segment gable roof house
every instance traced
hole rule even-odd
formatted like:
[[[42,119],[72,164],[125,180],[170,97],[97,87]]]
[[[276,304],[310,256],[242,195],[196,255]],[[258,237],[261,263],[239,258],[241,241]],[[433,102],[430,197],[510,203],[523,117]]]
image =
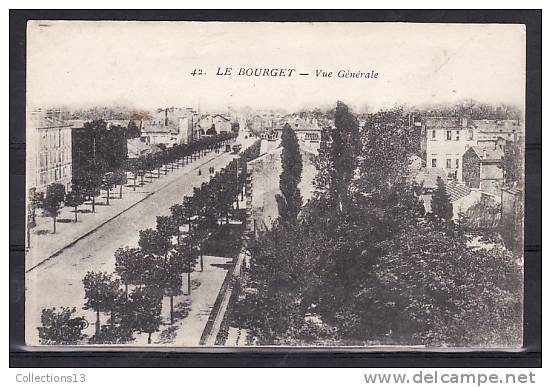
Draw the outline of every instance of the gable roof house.
[[[499,148],[485,148],[478,146],[470,146],[463,155],[463,178],[466,185],[471,188],[478,189],[482,192],[492,195],[496,198],[500,196],[504,178],[503,161],[504,151]]]

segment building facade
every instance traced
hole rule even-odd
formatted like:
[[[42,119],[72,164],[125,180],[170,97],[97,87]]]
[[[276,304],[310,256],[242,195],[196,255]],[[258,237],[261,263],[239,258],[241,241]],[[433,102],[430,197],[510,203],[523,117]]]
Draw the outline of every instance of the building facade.
[[[212,121],[214,125],[215,129],[217,133],[230,133],[231,131],[231,121],[229,117],[224,115],[218,114],[217,114],[212,117]]]
[[[503,155],[503,151],[500,149],[483,148],[478,146],[472,146],[467,150],[463,156],[463,177],[467,187],[477,189],[484,193],[492,195],[495,199],[500,196],[504,180]]]
[[[462,181],[462,157],[468,147],[476,145],[475,131],[473,126],[470,125],[466,117],[425,117],[422,120],[426,156],[426,166],[428,169],[435,168],[439,168],[444,170],[449,178]]]
[[[35,110],[29,114],[27,125],[27,154],[28,165],[27,172],[27,189],[33,189],[38,192],[43,192],[49,184],[56,183],[62,184],[65,188],[67,192],[70,188],[72,177],[72,135],[71,125],[60,119],[60,112]]]
[[[141,136],[144,142],[149,145],[162,145],[166,147],[171,147],[182,144],[187,144],[198,138],[194,132],[194,127],[198,120],[197,115],[193,109],[189,108],[178,108],[172,107],[170,108],[158,109],[149,120],[145,120],[140,123],[141,132]]]

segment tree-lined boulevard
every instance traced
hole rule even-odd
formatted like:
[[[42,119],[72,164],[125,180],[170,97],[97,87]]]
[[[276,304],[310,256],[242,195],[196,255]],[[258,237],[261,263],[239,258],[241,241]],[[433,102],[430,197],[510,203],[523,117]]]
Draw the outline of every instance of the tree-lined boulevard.
[[[194,191],[210,180],[212,176],[207,171],[212,168],[215,172],[226,166],[237,156],[229,153],[222,153],[201,165],[189,170],[174,171],[174,176],[166,175],[170,180],[153,192],[144,200],[136,204],[101,226],[89,236],[83,238],[54,257],[27,273],[32,280],[28,282],[26,297],[33,300],[32,305],[34,309],[27,311],[28,321],[27,337],[36,337],[36,327],[40,326],[41,309],[64,306],[76,306],[80,309],[85,304],[85,295],[82,281],[88,271],[112,273],[115,268],[115,251],[124,246],[138,246],[140,239],[139,231],[157,228],[157,216],[171,215],[171,206],[182,201],[182,197],[193,195]],[[84,314],[87,320],[93,323],[96,319],[96,314],[91,309],[84,312],[78,311],[76,315]],[[239,139],[246,147],[252,143],[253,139]],[[45,288],[52,289],[46,293],[39,291]],[[159,182],[165,177],[161,176]]]

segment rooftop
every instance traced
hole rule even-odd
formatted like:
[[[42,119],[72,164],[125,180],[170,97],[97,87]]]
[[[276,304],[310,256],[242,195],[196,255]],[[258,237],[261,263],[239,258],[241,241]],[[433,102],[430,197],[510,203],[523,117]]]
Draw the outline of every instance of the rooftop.
[[[454,181],[450,181],[446,186],[446,191],[447,193],[450,197],[450,201],[453,202],[462,198],[469,195],[471,191],[471,189],[470,188],[466,186],[461,184],[458,184]]]
[[[461,129],[467,127],[467,120],[460,117],[423,117],[422,120],[425,125],[427,129],[447,129],[445,128],[454,129]]]
[[[473,150],[481,160],[486,161],[501,161],[504,155],[503,149],[497,148],[496,149],[492,148],[479,146],[470,146]]]
[[[473,123],[479,132],[518,132],[523,130],[522,124],[516,120],[474,120]]]
[[[51,116],[47,116],[40,114],[32,114],[29,120],[29,124],[33,127],[37,129],[59,128],[64,127],[71,127],[71,123]]]

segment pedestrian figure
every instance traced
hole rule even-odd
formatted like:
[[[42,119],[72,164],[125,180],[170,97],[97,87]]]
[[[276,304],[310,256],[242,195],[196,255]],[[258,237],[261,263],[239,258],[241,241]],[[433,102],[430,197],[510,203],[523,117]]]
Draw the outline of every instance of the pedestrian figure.
[[[198,175],[201,176],[201,169],[198,170]]]

